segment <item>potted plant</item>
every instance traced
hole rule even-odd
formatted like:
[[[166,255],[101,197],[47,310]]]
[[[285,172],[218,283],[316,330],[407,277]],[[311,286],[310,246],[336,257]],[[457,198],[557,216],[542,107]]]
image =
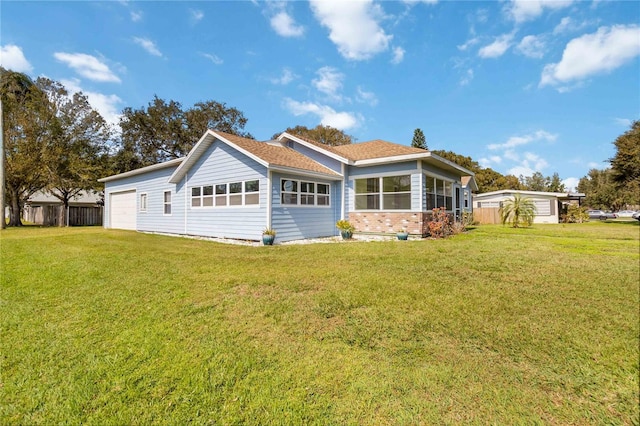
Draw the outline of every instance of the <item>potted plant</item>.
[[[398,240],[408,240],[408,235],[409,235],[405,228],[403,228],[399,230],[396,235]]]
[[[271,228],[267,228],[263,231],[262,236],[262,240],[264,245],[273,245],[275,239],[276,233],[277,232],[273,229]]]
[[[355,231],[355,227],[347,220],[343,219],[336,221],[336,226],[338,230],[340,230],[342,238],[346,240],[347,239],[351,239],[354,231]]]

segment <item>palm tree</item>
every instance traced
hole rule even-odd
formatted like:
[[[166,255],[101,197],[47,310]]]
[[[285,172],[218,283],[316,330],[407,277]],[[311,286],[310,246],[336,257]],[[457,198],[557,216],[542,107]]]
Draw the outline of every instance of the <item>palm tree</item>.
[[[514,194],[513,198],[505,200],[502,207],[500,209],[501,220],[503,225],[507,223],[511,224],[515,228],[519,227],[521,224],[525,226],[530,226],[533,222],[536,209],[535,205],[531,199],[526,198],[519,194]]]

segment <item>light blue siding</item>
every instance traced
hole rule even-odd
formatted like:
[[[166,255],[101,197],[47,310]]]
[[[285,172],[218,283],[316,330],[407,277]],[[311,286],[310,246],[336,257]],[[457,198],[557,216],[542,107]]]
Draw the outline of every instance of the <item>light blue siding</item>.
[[[439,177],[443,177],[460,183],[461,179],[461,176],[447,171],[442,169],[437,168],[429,164],[423,163],[423,171],[428,174],[430,172],[439,176]]]
[[[170,176],[175,170],[177,166],[153,171],[143,174],[105,183],[105,213],[104,224],[107,228],[111,226],[109,222],[110,218],[109,194],[134,189],[136,190],[136,207],[135,212],[137,225],[136,229],[140,231],[151,231],[173,233],[180,233],[184,231],[184,195],[180,196],[179,185],[167,183]],[[164,215],[164,205],[163,201],[164,191],[172,191],[172,215]],[[140,212],[140,193],[147,193],[147,212]]]
[[[371,177],[376,175],[380,176],[385,175],[387,176],[395,174],[410,174],[414,173],[418,170],[417,161],[408,161],[408,162],[374,165],[362,167],[349,166],[349,178],[351,178],[371,175]]]
[[[299,239],[323,237],[338,235],[335,225],[340,216],[341,182],[291,175],[285,175],[278,173],[273,173],[271,190],[273,195],[272,216],[272,228],[276,230],[277,234],[276,240],[281,242]],[[281,182],[282,178],[330,184],[331,202],[330,207],[307,207],[282,205],[280,194]]]
[[[291,141],[289,146],[293,149],[321,164],[338,173],[342,174],[342,164],[340,161],[336,160],[316,151],[296,142]]]
[[[188,173],[187,195],[187,234],[216,237],[256,240],[260,240],[262,232],[267,223],[267,172],[266,167],[236,150],[221,142],[215,141],[194,165]],[[211,185],[252,180],[259,180],[260,192],[260,204],[256,206],[191,207],[191,188],[195,186]]]

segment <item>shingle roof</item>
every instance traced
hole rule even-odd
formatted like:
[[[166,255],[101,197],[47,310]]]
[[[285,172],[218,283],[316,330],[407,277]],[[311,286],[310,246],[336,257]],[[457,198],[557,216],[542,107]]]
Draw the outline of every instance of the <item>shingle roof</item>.
[[[333,147],[336,153],[349,159],[354,161],[396,156],[416,154],[428,154],[426,150],[398,144],[381,140],[374,140],[372,141]]]
[[[338,176],[339,174],[306,156],[290,148],[286,147],[278,146],[218,131],[214,132],[240,148],[252,154],[266,162],[271,166],[279,166],[309,171]]]

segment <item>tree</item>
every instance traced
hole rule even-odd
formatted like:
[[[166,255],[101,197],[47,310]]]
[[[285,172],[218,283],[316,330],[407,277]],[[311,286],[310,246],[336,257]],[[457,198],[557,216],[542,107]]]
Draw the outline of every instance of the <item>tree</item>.
[[[632,124],[630,129],[620,136],[613,142],[616,148],[616,152],[613,158],[609,160],[611,165],[612,175],[611,173],[612,180],[618,190],[622,192],[624,197],[629,204],[636,205],[640,205],[640,121],[636,120]]]
[[[209,128],[245,137],[252,138],[251,134],[242,131],[247,122],[242,112],[237,109],[215,101],[208,101],[196,103],[193,107],[185,110],[179,102],[171,100],[168,102],[155,96],[146,108],[134,109],[128,107],[124,109],[120,122],[122,133],[119,151],[116,155],[116,159],[127,160],[128,164],[134,164],[138,166],[145,166],[185,156],[205,132]],[[115,171],[126,171],[122,165],[114,164]]]
[[[35,84],[47,95],[60,126],[58,137],[53,140],[52,149],[53,157],[48,167],[49,176],[48,191],[63,203],[65,213],[68,209],[70,199],[84,191],[99,189],[97,179],[106,173],[104,158],[107,153],[108,143],[111,136],[111,130],[100,114],[91,107],[85,95],[78,93],[70,96],[62,84],[45,78],[39,78]],[[66,223],[66,217],[60,220],[61,224]]]
[[[520,178],[522,185],[526,190],[533,191],[538,191],[545,192],[549,186],[550,178],[546,177],[540,172],[535,172],[530,176],[521,176]]]
[[[536,210],[535,205],[532,200],[516,193],[512,198],[504,201],[500,211],[501,221],[503,225],[507,223],[511,224],[512,227],[517,228],[522,224],[529,227],[533,222]]]
[[[332,127],[320,124],[313,128],[310,129],[305,126],[298,125],[294,127],[290,127],[283,131],[292,135],[297,136],[305,137],[326,145],[335,146],[350,144],[357,140],[352,136],[347,134],[343,131]],[[276,139],[282,132],[273,135],[271,139]]]
[[[415,148],[419,148],[427,150],[428,149],[425,136],[423,132],[420,128],[416,128],[414,131],[414,135],[412,141],[411,146]]]
[[[566,192],[566,188],[564,184],[562,182],[557,172],[556,171],[548,181],[547,189],[545,189],[549,192]]]
[[[45,188],[49,181],[48,167],[55,154],[53,144],[60,134],[61,128],[45,93],[27,75],[0,68],[0,94],[3,104],[3,117],[4,121],[3,132],[5,155],[5,192],[9,202],[10,214],[9,226],[21,226],[21,210],[26,199],[36,192]]]
[[[633,198],[633,194],[628,191],[620,189],[613,180],[613,173],[611,169],[600,170],[596,169],[591,169],[586,176],[580,179],[577,189],[580,192],[585,193],[585,204],[595,209],[612,210],[620,210],[629,200]]]

